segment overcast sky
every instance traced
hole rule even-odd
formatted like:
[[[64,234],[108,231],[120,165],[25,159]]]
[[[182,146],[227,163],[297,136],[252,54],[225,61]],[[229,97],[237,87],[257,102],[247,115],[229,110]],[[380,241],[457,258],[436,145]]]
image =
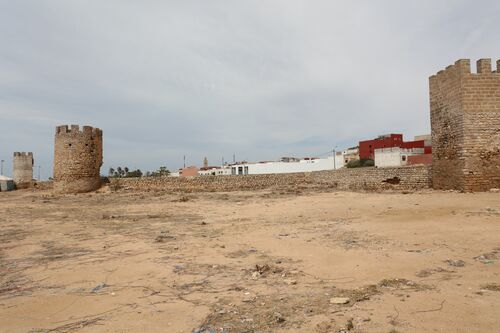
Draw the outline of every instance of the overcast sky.
[[[285,155],[318,156],[337,146],[341,148],[356,145],[359,140],[390,132],[403,133],[406,139],[429,132],[428,77],[460,58],[500,58],[500,1],[421,0],[417,1],[347,1],[280,0],[258,1],[72,0],[0,0],[0,158],[6,160],[5,173],[10,174],[13,151],[34,151],[36,165],[42,165],[42,177],[52,176],[54,126],[62,124],[92,125],[104,131],[104,174],[111,165],[150,170],[166,164],[171,170],[180,167],[186,154],[187,164],[201,164],[205,155],[211,164],[220,164],[221,158],[254,161],[276,159]]]

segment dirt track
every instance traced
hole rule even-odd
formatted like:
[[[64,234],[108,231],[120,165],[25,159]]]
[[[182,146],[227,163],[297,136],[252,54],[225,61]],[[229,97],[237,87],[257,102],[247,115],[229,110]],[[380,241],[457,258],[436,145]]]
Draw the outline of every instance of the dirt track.
[[[409,194],[331,193],[242,192],[190,194],[107,192],[80,195],[56,196],[47,191],[0,193],[0,332],[203,332],[337,332],[341,331],[362,332],[498,332],[500,324],[500,193],[470,194],[431,192]]]

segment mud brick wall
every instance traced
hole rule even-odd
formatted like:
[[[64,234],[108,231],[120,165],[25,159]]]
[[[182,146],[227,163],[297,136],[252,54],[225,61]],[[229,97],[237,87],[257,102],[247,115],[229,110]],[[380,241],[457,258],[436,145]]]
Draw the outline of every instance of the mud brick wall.
[[[57,192],[66,193],[80,193],[92,191],[98,189],[101,185],[100,172],[100,168],[102,164],[102,130],[85,125],[81,131],[78,125],[71,125],[71,127],[65,126],[60,126],[56,127],[54,158],[54,188]]]
[[[13,178],[15,185],[18,189],[30,187],[33,179],[33,169],[34,161],[32,152],[14,152],[13,157]]]
[[[299,188],[333,189],[359,191],[374,191],[393,190],[400,191],[426,189],[431,187],[431,166],[410,166],[412,167],[389,168],[367,168],[345,169],[305,173],[254,175],[211,176],[187,178],[181,177],[153,177],[131,178],[110,178],[111,186],[118,186],[128,190],[147,191],[195,192],[214,191],[238,191],[283,188],[301,189]]]
[[[477,73],[471,73],[470,60],[464,58],[429,78],[430,91],[431,123],[433,149],[433,187],[437,189],[455,189],[467,191],[485,191],[491,188],[500,187],[500,59],[497,63],[497,71],[492,71],[491,59],[482,59],[477,62]]]

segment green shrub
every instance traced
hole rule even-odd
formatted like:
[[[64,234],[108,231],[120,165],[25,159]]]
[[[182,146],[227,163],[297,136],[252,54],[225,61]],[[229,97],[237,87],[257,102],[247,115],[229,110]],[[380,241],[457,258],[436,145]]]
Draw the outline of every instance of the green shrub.
[[[368,167],[374,166],[374,160],[370,159],[361,159],[359,160],[353,160],[348,162],[346,166],[348,168]]]

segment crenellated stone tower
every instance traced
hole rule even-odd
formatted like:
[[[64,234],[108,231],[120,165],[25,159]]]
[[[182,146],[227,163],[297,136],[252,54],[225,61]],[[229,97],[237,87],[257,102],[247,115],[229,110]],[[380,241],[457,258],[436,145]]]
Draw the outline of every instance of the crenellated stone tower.
[[[81,131],[78,125],[71,125],[71,127],[65,126],[56,126],[54,158],[54,188],[57,192],[66,193],[79,193],[88,192],[96,190],[101,187],[100,172],[103,158],[102,151],[102,130],[85,125]]]
[[[32,152],[14,152],[13,157],[13,178],[15,186],[19,189],[31,187],[30,186],[33,179],[33,169],[34,161]]]
[[[433,162],[433,187],[437,189],[454,189],[466,191],[485,191],[491,188],[500,188],[500,60],[496,61],[497,71],[492,70],[491,59],[480,59],[477,63],[477,73],[471,73],[470,60],[463,59],[430,77],[430,97]]]

